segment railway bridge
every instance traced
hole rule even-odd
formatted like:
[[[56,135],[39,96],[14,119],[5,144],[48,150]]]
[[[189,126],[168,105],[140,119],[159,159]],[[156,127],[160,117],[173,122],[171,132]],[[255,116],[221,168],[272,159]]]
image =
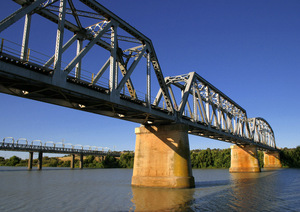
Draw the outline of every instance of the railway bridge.
[[[74,145],[70,143],[59,142],[47,141],[43,144],[41,140],[34,140],[30,142],[24,138],[20,138],[16,140],[12,137],[5,137],[0,144],[0,151],[10,151],[29,152],[28,170],[32,170],[33,164],[33,154],[34,152],[38,153],[38,160],[37,169],[42,171],[43,157],[44,153],[69,154],[71,156],[70,167],[71,169],[75,168],[75,155],[79,155],[79,169],[83,169],[84,156],[91,155],[104,157],[108,155],[115,157],[120,157],[123,152],[113,151],[106,147],[100,147],[85,145],[85,146],[78,144]]]
[[[280,166],[278,151],[276,146],[274,133],[269,123],[263,118],[248,118],[246,110],[210,83],[195,72],[186,73],[181,75],[164,77],[158,58],[151,40],[115,14],[94,0],[12,0],[20,5],[20,9],[11,14],[0,22],[0,35],[8,28],[13,28],[20,19],[24,20],[24,28],[17,27],[14,33],[22,33],[22,41],[11,41],[7,38],[2,38],[0,50],[0,92],[89,112],[142,124],[135,130],[136,136],[135,161],[132,181],[132,185],[139,186],[151,186],[181,188],[195,186],[190,161],[188,134],[233,143],[230,172],[260,172],[257,156],[257,148],[265,151],[266,165],[270,167]],[[32,22],[47,25],[47,33],[55,33],[53,40],[38,39],[42,32]],[[39,51],[30,48],[29,43],[39,47]]]

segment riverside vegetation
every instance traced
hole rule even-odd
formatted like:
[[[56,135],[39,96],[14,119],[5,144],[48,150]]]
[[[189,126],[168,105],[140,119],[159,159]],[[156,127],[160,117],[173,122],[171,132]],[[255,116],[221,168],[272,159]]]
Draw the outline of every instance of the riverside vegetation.
[[[230,168],[230,149],[209,149],[204,150],[191,150],[191,162],[192,168]],[[96,157],[91,155],[84,158],[84,162],[83,166],[86,168],[133,168],[134,158],[134,153],[130,152],[126,152],[121,155],[120,158],[116,158],[110,155],[103,157]],[[284,148],[280,153],[280,157],[283,167],[296,168],[300,168],[300,145],[296,148]],[[43,157],[43,167],[70,167],[70,160],[64,160],[64,157],[60,158],[56,157],[49,157],[45,156],[47,157]],[[0,166],[27,166],[28,162],[28,159],[23,160],[16,156],[12,156],[11,158],[7,159],[0,157]],[[259,162],[261,167],[263,167],[263,152],[258,150],[258,156]],[[79,160],[75,158],[75,167],[79,167]],[[33,165],[37,165],[38,160],[34,158]]]

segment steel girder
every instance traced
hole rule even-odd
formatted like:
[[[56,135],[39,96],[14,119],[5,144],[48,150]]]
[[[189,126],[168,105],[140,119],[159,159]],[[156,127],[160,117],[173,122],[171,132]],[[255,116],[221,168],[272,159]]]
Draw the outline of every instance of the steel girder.
[[[269,123],[264,119],[260,117],[256,117],[258,118],[252,118],[248,119],[249,127],[252,137],[256,143],[257,142],[262,143],[272,147],[276,148],[275,137],[273,130]]]
[[[31,15],[34,13],[44,17],[58,25],[56,42],[55,53],[44,65],[44,67],[53,67],[54,70],[53,75],[57,84],[60,80],[63,84],[67,76],[76,67],[75,79],[81,79],[81,63],[83,58],[90,50],[95,45],[101,46],[110,52],[110,56],[108,62],[106,62],[95,76],[91,76],[93,86],[97,83],[105,71],[109,68],[110,75],[109,80],[109,87],[112,98],[117,98],[125,84],[129,93],[131,98],[137,99],[137,94],[130,76],[142,57],[146,57],[152,65],[157,78],[158,83],[161,88],[169,112],[173,113],[172,103],[164,81],[164,78],[153,46],[151,40],[94,0],[79,0],[91,10],[82,11],[76,7],[72,0],[37,0],[33,1],[23,0],[13,0],[23,7],[2,21],[0,25],[0,32],[26,15],[26,23],[24,28],[24,32],[21,59],[26,58],[27,55]],[[76,55],[65,68],[60,67],[63,54],[77,39],[78,45]],[[74,36],[69,39],[70,40],[63,45],[64,32],[64,28],[74,33]],[[94,20],[94,24],[85,27],[81,18],[88,18]],[[119,43],[124,42],[135,44],[139,46],[133,46],[127,49],[122,49]],[[66,18],[66,14],[75,18],[75,22],[70,19]],[[90,41],[86,46],[82,46],[84,40]],[[147,99],[150,100],[150,89],[147,89],[148,93]],[[119,80],[119,69],[123,78]],[[151,80],[147,80],[150,87]],[[123,32],[119,33],[120,29]]]

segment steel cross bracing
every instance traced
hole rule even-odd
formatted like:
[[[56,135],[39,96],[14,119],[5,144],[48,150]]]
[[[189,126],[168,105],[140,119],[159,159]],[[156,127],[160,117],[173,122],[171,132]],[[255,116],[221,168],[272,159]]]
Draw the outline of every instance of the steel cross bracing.
[[[196,73],[192,71],[191,73],[172,77],[166,77],[165,81],[170,93],[176,111],[177,111],[180,122],[185,123],[190,125],[190,129],[189,133],[210,138],[239,144],[246,143],[253,143],[259,146],[268,146],[276,149],[274,133],[268,122],[262,118],[247,118],[246,110],[244,109],[215,87]],[[162,96],[161,89],[157,95],[155,104],[158,104]],[[178,105],[176,100],[180,100]],[[177,88],[177,96],[175,92]]]
[[[183,123],[189,126],[189,133],[238,144],[255,144],[261,148],[275,150],[275,140],[273,131],[269,124],[262,118],[248,119],[245,110],[224,94],[197,74],[193,72],[185,75],[164,78],[163,73],[153,46],[151,40],[133,27],[94,0],[13,0],[21,6],[21,8],[0,22],[0,33],[13,26],[19,19],[25,19],[22,44],[19,48],[14,43],[2,38],[0,53],[0,88],[1,92],[33,99],[76,109],[144,124],[160,124]],[[56,33],[55,42],[43,42],[44,49],[54,49],[53,56],[48,56],[35,52],[29,48],[30,37],[37,32],[32,30],[32,20],[38,18],[50,21],[55,27],[49,27],[49,31],[54,29]],[[158,86],[158,93],[154,101],[151,95],[155,82]],[[101,65],[92,68],[89,64],[96,62],[101,61]],[[142,97],[139,89],[142,84],[143,93]],[[89,71],[84,70],[83,66],[88,66]]]

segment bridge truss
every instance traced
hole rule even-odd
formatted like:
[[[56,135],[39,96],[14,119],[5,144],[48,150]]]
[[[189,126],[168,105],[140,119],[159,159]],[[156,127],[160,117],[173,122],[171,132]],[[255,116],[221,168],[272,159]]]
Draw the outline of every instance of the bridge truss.
[[[274,133],[267,121],[261,118],[255,118],[249,119],[244,109],[196,73],[192,72],[183,75],[164,78],[160,65],[151,40],[126,22],[94,0],[13,0],[22,7],[0,22],[0,33],[13,26],[18,21],[25,18],[22,43],[21,47],[16,47],[17,44],[2,39],[0,53],[0,92],[37,100],[76,109],[148,125],[179,123],[188,125],[190,134],[238,144],[253,144],[263,149],[276,150]],[[54,54],[49,56],[34,51],[29,48],[30,37],[34,36],[37,30],[32,30],[32,19],[40,18],[47,24],[52,23],[52,30],[56,31],[54,42],[41,42],[41,49],[53,49]],[[151,94],[155,84],[158,88],[157,96],[153,99]],[[84,70],[82,66],[88,66],[88,71]],[[91,67],[94,62],[98,62],[95,66]],[[142,93],[138,92],[142,89]]]

